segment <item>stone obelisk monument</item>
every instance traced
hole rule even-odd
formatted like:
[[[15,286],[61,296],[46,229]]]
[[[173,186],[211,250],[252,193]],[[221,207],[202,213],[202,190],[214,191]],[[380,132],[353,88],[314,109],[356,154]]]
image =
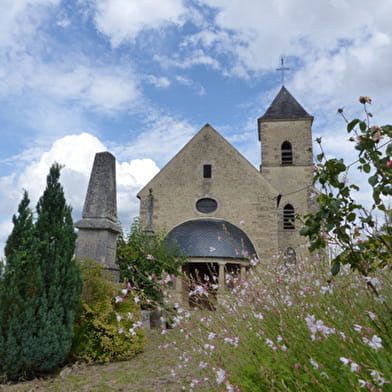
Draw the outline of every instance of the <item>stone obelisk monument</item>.
[[[116,258],[116,245],[117,237],[121,230],[117,223],[117,216],[115,156],[108,152],[102,152],[96,154],[90,178],[86,197],[83,210],[82,219],[75,223],[75,227],[79,229],[76,247],[76,257],[82,260],[89,258],[100,263],[113,274],[113,279],[119,281],[119,272],[118,267],[115,262]]]

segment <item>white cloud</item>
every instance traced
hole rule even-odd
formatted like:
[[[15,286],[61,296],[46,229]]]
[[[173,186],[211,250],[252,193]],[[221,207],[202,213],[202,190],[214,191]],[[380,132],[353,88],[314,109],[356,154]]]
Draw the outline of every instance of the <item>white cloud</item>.
[[[182,0],[167,0],[163,1],[159,0],[127,1],[129,0],[96,0],[96,12],[95,19],[96,25],[99,31],[108,37],[113,47],[116,47],[122,43],[127,41],[131,41],[142,31],[146,29],[159,29],[169,24],[183,24],[182,16],[186,10]]]
[[[196,133],[199,130],[185,120],[177,119],[168,115],[163,114],[157,111],[153,111],[146,122],[145,130],[141,130],[135,139],[133,139],[129,145],[113,145],[112,149],[115,155],[124,160],[128,157],[141,158],[152,157],[161,167],[179,151]]]
[[[194,81],[186,77],[179,75],[178,74],[175,78],[177,82],[183,85],[191,88],[196,91],[198,95],[202,96],[206,94],[206,92],[205,88]]]
[[[52,8],[57,6],[61,0],[2,0],[0,3],[0,47],[6,47],[11,48],[14,50],[20,50],[23,48],[18,45],[15,46],[16,41],[20,45],[20,38],[33,35],[38,27],[46,18],[49,14]]]
[[[119,185],[130,186],[128,185],[136,186],[142,186],[146,184],[154,176],[158,173],[159,169],[153,160],[148,158],[146,159],[133,159],[130,163],[126,162],[119,164],[117,169],[118,183]]]
[[[165,57],[157,55],[154,56],[155,60],[159,62],[162,66],[166,68],[171,67],[175,67],[184,69],[188,69],[200,65],[212,68],[217,70],[221,68],[219,61],[213,57],[205,53],[204,49],[196,49],[189,51],[187,51],[185,55],[181,56],[178,54],[171,54],[171,56]]]
[[[22,195],[22,189],[27,189],[31,201],[31,207],[35,206],[45,187],[47,175],[51,166],[55,161],[63,165],[60,181],[63,186],[67,201],[74,209],[74,219],[80,219],[83,205],[85,199],[88,182],[96,152],[106,151],[106,146],[95,137],[87,133],[77,135],[70,135],[56,140],[48,151],[42,153],[40,157],[26,166],[21,173],[14,173],[8,176],[0,177],[0,196],[1,204],[0,215],[4,219],[0,221],[0,257],[4,243],[12,228],[11,217],[16,211]],[[135,159],[128,162],[117,162],[118,215],[120,220],[128,226],[133,218],[137,214],[139,205],[135,194],[160,170],[151,159]]]
[[[159,169],[153,160],[149,159],[136,159],[129,162],[117,163],[117,189],[118,211],[118,217],[124,229],[128,229],[133,220],[134,217],[138,215],[139,209],[139,203],[136,195],[142,187],[158,173]]]
[[[110,112],[123,109],[127,106],[134,104],[140,96],[135,76],[129,68],[108,65],[96,66],[81,63],[84,59],[69,58],[65,63],[43,63],[38,58],[24,54],[11,58],[10,62],[3,62],[3,67],[0,66],[0,78],[1,94],[4,95],[29,93],[42,94],[55,100],[75,102],[87,108],[92,108],[104,112]]]
[[[28,191],[33,204],[34,205],[44,189],[48,172],[51,165],[55,162],[57,162],[64,166],[61,175],[61,181],[64,187],[67,200],[76,209],[80,209],[84,200],[84,196],[87,186],[88,178],[96,152],[105,151],[106,147],[95,137],[87,133],[83,133],[79,135],[72,135],[66,136],[54,142],[49,151],[44,152],[39,160],[33,162],[17,177],[17,187]],[[73,175],[77,175],[75,179]]]
[[[168,88],[171,84],[169,79],[165,77],[158,77],[154,75],[146,75],[144,78],[147,82],[153,85],[158,88]]]

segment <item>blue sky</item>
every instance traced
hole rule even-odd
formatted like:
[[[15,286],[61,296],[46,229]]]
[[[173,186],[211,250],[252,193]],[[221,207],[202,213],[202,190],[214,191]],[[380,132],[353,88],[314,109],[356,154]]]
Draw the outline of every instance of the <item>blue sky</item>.
[[[63,163],[62,180],[68,200],[73,207],[75,220],[80,217],[94,154],[108,149],[117,157],[119,217],[124,226],[128,226],[138,210],[137,191],[206,123],[210,123],[258,168],[260,161],[260,147],[257,138],[257,118],[263,114],[282,85],[277,69],[282,54],[289,69],[285,77],[285,86],[315,119],[313,127],[314,138],[322,135],[325,149],[332,155],[354,160],[342,120],[336,114],[337,108],[344,107],[349,119],[362,114],[357,98],[363,94],[371,97],[375,124],[387,124],[392,105],[391,78],[392,47],[391,0],[379,0],[375,3],[361,0],[279,0],[273,1],[241,0],[0,0],[0,215],[0,248],[12,228],[11,218],[20,200],[23,188],[29,190],[33,207],[43,190],[49,166],[55,161]]]

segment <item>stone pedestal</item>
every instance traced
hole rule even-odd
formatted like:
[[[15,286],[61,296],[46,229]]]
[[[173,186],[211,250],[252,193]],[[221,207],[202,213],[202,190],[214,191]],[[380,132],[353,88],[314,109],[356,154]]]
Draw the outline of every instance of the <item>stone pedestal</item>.
[[[75,223],[75,227],[79,229],[76,247],[76,256],[80,259],[85,259],[90,258],[100,263],[113,274],[113,280],[119,281],[119,272],[118,267],[115,262],[116,258],[116,245],[117,237],[121,230],[117,223],[116,181],[115,162],[114,156],[108,152],[103,152],[96,154],[84,205],[82,219]]]

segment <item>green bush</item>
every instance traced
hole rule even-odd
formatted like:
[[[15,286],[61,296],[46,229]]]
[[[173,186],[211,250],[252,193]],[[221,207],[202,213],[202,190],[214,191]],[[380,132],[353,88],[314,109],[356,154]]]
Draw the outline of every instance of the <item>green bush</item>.
[[[155,231],[154,233],[146,232],[141,225],[137,218],[132,224],[130,232],[128,236],[120,235],[117,244],[117,258],[116,262],[120,268],[120,278],[128,280],[134,288],[141,291],[142,308],[150,308],[161,302],[163,297],[161,280],[165,273],[169,275],[173,278],[181,272],[181,266],[185,263],[186,259],[182,254],[176,244],[167,242],[165,233],[161,231]]]
[[[7,240],[5,249],[6,263],[0,285],[0,377],[7,380],[29,379],[50,372],[63,365],[71,349],[75,311],[78,305],[82,282],[78,265],[73,257],[76,237],[71,216],[71,207],[66,204],[62,187],[59,181],[61,167],[55,163],[50,169],[45,190],[37,205],[35,218],[29,206],[30,201],[26,191],[18,209],[18,214],[13,217],[14,228]]]
[[[320,193],[316,200],[318,205],[318,211],[305,217],[304,225],[300,231],[301,235],[308,237],[311,251],[323,249],[331,246],[335,254],[332,260],[332,266],[331,273],[337,275],[342,265],[347,264],[365,276],[381,268],[392,267],[392,210],[391,206],[392,184],[392,125],[377,126],[371,124],[372,115],[369,113],[366,105],[371,103],[371,98],[362,96],[359,100],[364,108],[365,116],[364,120],[355,119],[349,122],[343,114],[343,109],[338,110],[347,123],[347,133],[351,135],[349,139],[359,159],[349,164],[345,163],[343,159],[331,158],[323,151],[321,138],[316,139],[321,149],[321,153],[317,155],[317,163],[314,167],[314,184],[318,186]],[[367,184],[369,192],[369,198],[372,202],[371,206],[361,203],[359,198],[356,194],[360,189],[358,185],[358,178],[354,183],[350,178],[351,171],[357,169]]]
[[[126,360],[130,359],[143,350],[144,342],[144,333],[141,328],[140,309],[130,291],[126,288],[122,289],[120,285],[111,282],[109,278],[105,276],[106,272],[101,265],[91,260],[87,260],[82,263],[81,267],[83,278],[83,288],[81,306],[75,322],[73,346],[71,354],[72,358],[85,361],[89,363],[105,363],[113,361]]]

